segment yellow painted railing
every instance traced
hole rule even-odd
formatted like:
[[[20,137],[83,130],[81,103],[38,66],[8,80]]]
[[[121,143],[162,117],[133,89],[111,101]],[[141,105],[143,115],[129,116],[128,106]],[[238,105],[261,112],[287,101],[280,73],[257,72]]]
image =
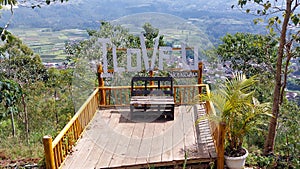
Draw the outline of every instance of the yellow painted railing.
[[[221,122],[211,121],[210,122],[210,127],[212,135],[215,145],[217,153],[217,158],[218,156],[217,163],[217,168],[220,169],[224,169],[224,148],[225,140],[224,142],[225,134],[225,124]],[[209,114],[216,114],[216,112],[212,102],[211,101],[207,101],[206,104],[206,112]]]
[[[130,94],[131,86],[107,86],[105,87],[99,87],[99,92],[101,93],[100,98],[100,106],[108,106],[106,107],[115,106],[128,106],[130,102]],[[179,105],[184,104],[189,104],[193,102],[195,97],[199,94],[199,90],[202,93],[206,93],[210,92],[209,87],[207,84],[198,84],[194,85],[174,85],[174,96],[175,104]],[[162,86],[159,88],[170,88],[170,86]],[[158,88],[155,86],[147,86],[150,88]],[[143,88],[143,86],[136,86],[136,88]]]
[[[97,88],[76,113],[73,117],[63,129],[56,137],[53,142],[51,136],[44,136],[43,140],[44,146],[46,166],[47,169],[55,169],[59,168],[64,161],[68,153],[70,153],[72,148],[77,141],[81,135],[85,128],[91,120],[98,109],[99,101],[99,93]]]

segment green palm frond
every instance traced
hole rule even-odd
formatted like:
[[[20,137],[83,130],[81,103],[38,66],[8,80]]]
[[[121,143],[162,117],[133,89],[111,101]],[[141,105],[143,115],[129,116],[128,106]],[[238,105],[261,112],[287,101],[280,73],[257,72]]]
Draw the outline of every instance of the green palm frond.
[[[253,87],[257,83],[256,76],[248,78],[242,73],[236,73],[232,79],[227,79],[224,84],[220,84],[219,89],[213,91],[208,95],[200,95],[198,98],[199,101],[211,101],[213,104],[216,112],[215,116],[210,114],[202,117],[200,120],[206,118],[210,120],[216,121],[221,121],[226,123],[226,139],[231,148],[236,148],[242,145],[243,139],[245,135],[259,123],[259,120],[263,115],[272,116],[270,112],[270,103],[260,103],[254,97],[255,92]]]

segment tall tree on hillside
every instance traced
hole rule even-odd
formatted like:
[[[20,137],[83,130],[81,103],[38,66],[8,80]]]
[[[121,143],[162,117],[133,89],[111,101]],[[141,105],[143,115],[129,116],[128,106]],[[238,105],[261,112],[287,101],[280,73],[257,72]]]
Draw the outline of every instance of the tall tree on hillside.
[[[298,0],[277,0],[273,1],[265,0],[238,0],[238,6],[244,9],[248,13],[254,13],[257,15],[267,15],[268,29],[271,33],[277,33],[279,38],[278,39],[279,43],[276,62],[275,80],[273,96],[273,103],[272,110],[273,116],[270,120],[268,135],[265,141],[264,154],[268,154],[273,153],[274,149],[275,140],[278,117],[280,114],[280,105],[282,104],[287,80],[287,76],[289,72],[289,65],[291,58],[295,57],[299,57],[300,47],[299,48],[300,36],[300,32],[297,27],[300,23],[300,15],[297,9],[299,7],[300,3]],[[251,7],[247,8],[249,4]]]
[[[162,35],[159,36],[159,29],[154,27],[149,23],[145,23],[143,26],[144,31],[143,34],[146,40],[145,39],[146,47],[149,48],[153,48],[154,44],[154,39],[158,37],[159,39],[159,46],[164,46],[166,45],[163,39],[165,37]]]
[[[217,54],[225,64],[228,60],[231,63],[230,66],[233,70],[238,71],[243,71],[248,76],[259,75],[260,83],[255,87],[259,94],[256,98],[263,102],[270,102],[270,99],[273,87],[274,78],[275,71],[278,46],[278,41],[274,40],[274,36],[270,35],[264,35],[245,33],[237,33],[233,35],[229,34],[225,35],[222,39],[222,43],[217,48]]]
[[[14,114],[18,112],[17,107],[17,105],[20,100],[22,93],[22,92],[21,88],[19,84],[12,80],[2,79],[0,79],[0,105],[2,102],[5,108],[6,112],[7,113],[1,114],[0,115],[0,119],[5,116],[10,115],[12,128],[12,136],[15,137],[16,133],[16,129],[14,119]]]
[[[22,43],[22,41],[12,35],[13,38],[5,42],[4,45],[0,46],[0,55],[4,56],[5,59],[1,62],[0,67],[0,74],[7,79],[11,79],[19,84],[23,92],[21,96],[21,102],[23,106],[24,119],[25,131],[27,139],[28,141],[29,135],[29,122],[27,109],[26,94],[26,90],[30,90],[30,86],[37,81],[42,81],[47,79],[47,72],[38,55],[34,55],[33,51],[26,45]]]

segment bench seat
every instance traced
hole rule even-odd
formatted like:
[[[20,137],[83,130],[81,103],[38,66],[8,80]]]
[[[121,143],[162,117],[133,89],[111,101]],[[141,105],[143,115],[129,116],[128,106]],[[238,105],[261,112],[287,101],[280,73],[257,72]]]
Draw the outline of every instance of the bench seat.
[[[174,120],[174,107],[175,105],[173,93],[173,81],[172,77],[135,77],[132,79],[131,88],[130,113],[129,119],[132,119],[133,114],[138,113],[136,112],[144,113],[144,115],[148,115],[145,113],[150,113],[156,112],[159,116],[163,115],[172,120]],[[164,83],[168,83],[167,88],[165,84],[163,89],[161,88]],[[154,85],[150,85],[151,81]]]
[[[131,98],[130,105],[142,104],[140,105],[149,104],[155,104],[162,105],[167,104],[165,105],[169,104],[173,105],[175,104],[174,102],[174,98],[170,96],[134,96]]]

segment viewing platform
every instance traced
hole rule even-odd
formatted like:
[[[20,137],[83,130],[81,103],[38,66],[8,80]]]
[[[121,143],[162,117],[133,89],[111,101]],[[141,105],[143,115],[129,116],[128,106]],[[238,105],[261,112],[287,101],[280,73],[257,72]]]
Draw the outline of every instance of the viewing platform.
[[[105,86],[104,79],[101,75],[103,71],[100,65],[99,70],[99,85],[80,108],[53,141],[51,136],[44,136],[43,140],[45,155],[46,169],[53,169],[61,168],[65,169],[128,168],[149,168],[154,167],[177,168],[182,168],[186,165],[196,168],[210,168],[213,163],[219,169],[224,169],[224,140],[222,140],[224,133],[224,129],[218,122],[210,121],[202,116],[216,113],[213,105],[210,101],[202,102],[196,99],[199,94],[210,95],[210,90],[208,84],[202,84],[202,63],[198,64],[199,69],[191,72],[198,75],[198,84],[190,84],[186,85],[172,84],[165,83],[158,79],[165,79],[163,78],[150,78],[143,83],[137,85],[127,86]],[[164,105],[167,101],[159,102],[151,96],[155,94],[155,98],[161,96],[156,93],[164,94],[170,93],[172,103]],[[132,98],[135,90],[144,92],[142,96],[149,96],[150,101],[139,100],[136,104]],[[172,105],[172,118],[168,118],[170,114],[165,114],[165,108]],[[150,77],[154,77],[152,72],[150,72]],[[132,109],[133,105],[135,110]]]
[[[216,152],[210,131],[208,121],[204,120],[197,124],[196,121],[201,115],[205,114],[205,110],[204,104],[199,105],[184,105],[175,107],[175,117],[174,121],[168,121],[162,118],[149,122],[142,122],[149,119],[145,114],[137,117],[131,121],[125,117],[129,112],[129,108],[115,109],[100,109],[96,114],[78,142],[76,146],[72,149],[71,154],[67,157],[65,162],[62,166],[63,169],[102,168],[143,168],[163,166],[183,166],[185,159],[187,164],[203,163],[204,164],[215,161],[216,157]]]

